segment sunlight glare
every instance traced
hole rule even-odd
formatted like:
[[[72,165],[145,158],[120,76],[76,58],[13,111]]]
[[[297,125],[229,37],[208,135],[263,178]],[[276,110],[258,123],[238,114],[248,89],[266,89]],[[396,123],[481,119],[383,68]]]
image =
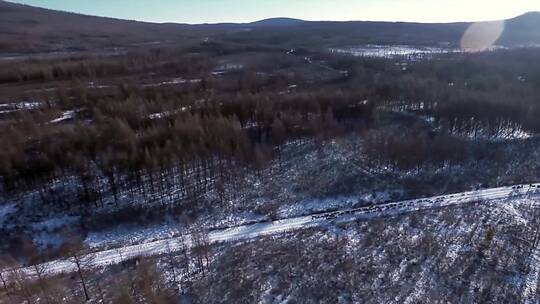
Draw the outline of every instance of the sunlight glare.
[[[478,22],[471,25],[465,32],[461,40],[461,49],[467,52],[479,52],[484,51],[488,49],[494,45],[498,40],[504,31],[505,25],[505,21],[490,21],[488,22]]]

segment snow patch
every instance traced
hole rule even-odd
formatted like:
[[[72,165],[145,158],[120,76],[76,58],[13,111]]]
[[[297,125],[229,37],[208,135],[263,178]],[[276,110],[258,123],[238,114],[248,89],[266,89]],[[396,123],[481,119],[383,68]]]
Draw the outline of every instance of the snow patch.
[[[21,102],[2,104],[0,104],[0,114],[15,112],[23,110],[32,110],[41,107],[42,103],[40,102],[25,101],[21,101]]]
[[[55,119],[50,121],[50,123],[54,124],[59,123],[64,121],[69,120],[74,118],[77,112],[78,111],[72,110],[68,110],[70,111],[65,111],[61,116]]]
[[[432,47],[416,47],[405,45],[367,45],[362,47],[340,48],[331,48],[329,52],[341,54],[346,54],[359,57],[384,58],[392,58],[407,57],[415,59],[419,59],[439,54],[460,53],[459,49]]]
[[[189,110],[189,107],[183,107],[178,110],[172,111],[166,111],[157,113],[153,113],[147,116],[151,120],[159,119],[171,116],[181,112],[185,112]]]
[[[99,232],[93,232],[88,235],[84,242],[92,248],[108,248],[115,245],[129,245],[144,242],[151,240],[155,240],[171,238],[179,234],[182,227],[179,223],[168,222],[166,223],[160,223],[149,227],[143,228],[137,225],[129,225],[121,226],[111,231]]]
[[[37,230],[54,231],[58,229],[69,225],[79,220],[79,217],[73,216],[63,216],[61,217],[51,218],[47,220],[32,224],[33,229]]]
[[[4,205],[0,206],[0,226],[1,228],[4,224],[5,218],[10,214],[15,212],[16,211],[15,204],[6,204],[8,205]]]
[[[38,248],[43,249],[50,247],[58,247],[63,244],[64,240],[64,236],[62,234],[62,228],[71,226],[81,218],[73,216],[63,216],[61,217],[52,218],[47,220],[32,224],[32,227],[34,231],[33,238],[33,242]]]
[[[216,68],[212,73],[212,75],[217,76],[219,76],[229,72],[239,71],[243,69],[244,69],[244,65],[241,64],[227,63]]]
[[[156,87],[168,85],[188,84],[193,84],[202,82],[202,79],[190,79],[178,78],[174,78],[172,79],[167,81],[156,83],[149,84],[145,84],[144,87]]]

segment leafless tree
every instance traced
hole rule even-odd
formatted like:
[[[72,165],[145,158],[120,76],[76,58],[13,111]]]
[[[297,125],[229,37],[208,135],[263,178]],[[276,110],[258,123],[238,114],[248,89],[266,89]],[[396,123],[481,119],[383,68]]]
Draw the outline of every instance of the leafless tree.
[[[85,272],[92,268],[94,258],[90,251],[84,244],[80,239],[73,237],[63,246],[62,251],[63,255],[74,264],[76,268],[76,272],[78,276],[84,293],[85,299],[87,301],[91,300],[89,292],[88,283],[85,276]]]
[[[205,263],[207,266],[209,262],[210,244],[207,232],[202,229],[197,229],[192,234],[192,251],[196,259],[197,265],[200,271],[202,271],[203,275],[205,274]]]

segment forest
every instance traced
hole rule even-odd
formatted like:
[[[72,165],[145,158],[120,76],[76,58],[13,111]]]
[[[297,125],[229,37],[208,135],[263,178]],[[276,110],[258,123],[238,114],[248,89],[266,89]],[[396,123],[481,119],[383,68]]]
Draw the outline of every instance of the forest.
[[[208,192],[216,193],[211,203],[217,206],[242,196],[242,180],[248,175],[257,175],[274,164],[287,161],[281,150],[286,144],[308,142],[320,145],[338,138],[355,138],[361,141],[358,152],[372,170],[432,170],[464,164],[471,160],[496,159],[501,152],[490,139],[518,135],[533,138],[540,130],[538,117],[540,106],[536,99],[540,85],[539,53],[532,49],[505,50],[479,54],[447,55],[429,60],[410,62],[398,59],[358,58],[310,51],[308,62],[304,52],[286,54],[277,50],[239,47],[218,43],[204,43],[197,48],[179,49],[150,49],[109,57],[78,57],[63,59],[25,60],[21,62],[0,62],[0,81],[3,86],[0,141],[4,147],[0,152],[1,195],[4,201],[24,200],[30,193],[42,210],[64,210],[80,216],[89,223],[96,221],[103,212],[125,218],[148,207],[159,206],[195,217],[200,210],[197,205]],[[411,113],[432,124],[431,128],[385,126],[384,120],[388,113]],[[248,59],[239,69],[222,70],[220,63],[239,54]],[[335,72],[325,78],[313,78],[313,65],[347,73]],[[273,61],[271,68],[265,63],[267,59]]]
[[[20,4],[40,1],[0,0],[0,304],[110,303],[115,304],[242,303],[539,303],[540,290],[540,39],[540,12],[531,12],[499,21],[434,23],[359,21],[312,21],[284,18],[201,24],[145,22],[93,16]],[[119,9],[126,14],[134,8],[148,14],[165,6],[190,21],[201,7],[206,15],[224,14],[227,20],[254,4],[248,1],[240,5],[215,1],[152,3],[148,8],[139,0]],[[485,21],[499,9],[501,16],[524,9],[502,10],[503,3],[451,3],[460,19],[475,13]],[[436,6],[436,14],[419,18],[426,21],[451,13],[436,2],[411,6],[403,16]],[[306,6],[306,13],[315,13],[323,1],[282,1],[289,17],[293,7]],[[323,19],[333,16],[331,10],[353,11],[352,6],[331,4]],[[84,6],[114,9],[123,1],[107,1],[102,7],[95,2]],[[257,1],[256,12],[266,16],[263,1]],[[394,1],[391,12],[403,4]],[[52,7],[52,0],[38,5]]]
[[[294,291],[287,274],[278,273],[279,278],[258,277],[256,285],[228,286],[218,274],[239,263],[230,244],[210,245],[206,232],[241,224],[264,222],[331,210],[336,206],[305,207],[309,200],[348,195],[356,199],[342,201],[337,207],[357,207],[397,200],[537,181],[540,175],[538,143],[540,104],[540,54],[533,48],[500,49],[482,53],[446,53],[418,60],[410,57],[357,57],[314,48],[293,50],[263,45],[245,45],[232,42],[204,41],[188,47],[176,46],[142,47],[115,54],[82,54],[53,57],[0,60],[0,214],[0,248],[3,253],[2,294],[11,301],[56,303],[63,298],[119,303],[174,303],[175,294],[187,294],[198,301],[211,303],[215,298],[226,297],[232,301],[255,300],[260,294],[244,295],[242,289],[263,290],[263,280],[280,284],[276,296],[286,290],[298,298],[309,295],[314,302],[330,299],[317,292],[306,276],[300,289]],[[169,252],[155,259],[135,258],[98,273],[85,264],[85,253],[122,246],[119,240],[100,241],[98,237],[137,225],[142,229],[165,223],[196,236],[196,244],[180,252]],[[501,277],[487,278],[475,272],[476,263],[520,276],[528,267],[506,253],[504,263],[495,258],[507,243],[525,256],[529,247],[507,242],[503,234],[493,235],[489,227],[482,227],[464,238],[461,231],[454,232],[472,247],[467,253],[472,267],[460,269],[472,279],[492,284],[482,292],[494,294],[495,286],[504,286],[505,293],[496,297],[508,301],[517,291],[500,282]],[[252,259],[257,247],[268,248],[270,264],[287,262],[293,274],[298,264],[308,269],[316,259],[304,263],[298,258],[306,254],[299,244],[306,244],[324,260],[333,260],[327,248],[347,246],[353,241],[336,236],[334,240],[314,241],[320,231],[315,230],[298,237],[298,241],[261,239],[241,244],[246,259]],[[71,260],[78,269],[72,276],[45,276],[47,270],[34,266],[39,279],[30,280],[17,266],[34,265],[57,258]],[[441,255],[440,236],[429,230],[420,244],[402,244],[430,254]],[[366,268],[351,254],[340,252],[348,257],[333,267],[336,276],[351,275],[346,269]],[[251,263],[237,270],[237,276],[252,277],[260,265]],[[122,275],[122,285],[104,284],[117,269]],[[337,284],[357,301],[366,300],[365,295],[352,292],[349,285]],[[459,284],[448,287],[450,298],[467,288]],[[355,283],[374,278],[366,274],[347,278]],[[520,232],[529,240],[535,236],[529,227],[520,227]],[[447,267],[435,269],[443,280],[450,280]],[[413,257],[408,260],[409,271],[420,271]],[[465,300],[490,298],[488,294],[470,296]],[[394,253],[388,252],[388,265],[395,265]],[[347,234],[359,227],[342,227]],[[208,285],[221,286],[209,294]],[[466,226],[474,225],[474,219],[467,218]],[[362,229],[375,233],[362,221]],[[393,229],[382,223],[378,230]],[[421,220],[430,227],[436,224],[425,219]],[[378,272],[373,261],[368,268]],[[374,241],[363,240],[368,248]],[[375,298],[388,299],[379,293]]]

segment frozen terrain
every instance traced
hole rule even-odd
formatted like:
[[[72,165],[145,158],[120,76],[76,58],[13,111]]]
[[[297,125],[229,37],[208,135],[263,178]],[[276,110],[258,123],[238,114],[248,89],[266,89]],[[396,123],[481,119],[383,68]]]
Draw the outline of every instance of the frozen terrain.
[[[228,228],[209,232],[207,236],[208,243],[234,242],[239,240],[247,239],[327,225],[333,223],[343,223],[363,219],[371,219],[376,217],[389,216],[429,209],[474,203],[483,203],[493,201],[503,204],[513,199],[540,195],[540,184],[530,184],[528,185],[518,185],[465,192],[413,200],[409,200],[351,209],[347,209],[269,222],[265,222]],[[141,256],[157,256],[186,247],[192,246],[193,235],[184,235],[177,237],[114,249],[90,253],[84,258],[91,267],[101,267],[118,263]],[[69,260],[56,260],[41,265],[40,269],[46,269],[49,274],[68,273],[76,270],[75,264]],[[34,268],[26,268],[27,273],[33,273]]]
[[[367,45],[355,47],[331,48],[328,50],[332,53],[350,55],[358,57],[383,58],[391,59],[396,58],[405,58],[415,60],[430,58],[437,55],[452,54],[456,54],[465,52],[462,49],[448,46],[442,46],[438,47],[432,46],[393,45],[378,45],[371,44]],[[489,48],[488,51],[493,51],[501,49],[507,49],[507,47],[495,45]]]
[[[42,102],[32,101],[20,101],[22,102],[8,103],[4,104],[0,104],[0,114],[10,113],[19,111],[24,110],[31,110],[36,109],[42,106]]]
[[[459,49],[452,48],[430,47],[425,47],[401,45],[392,46],[390,45],[368,45],[360,47],[338,48],[331,48],[329,52],[333,53],[350,55],[360,57],[385,58],[404,58],[402,57],[418,59],[429,57],[435,55],[455,53],[461,53]]]

